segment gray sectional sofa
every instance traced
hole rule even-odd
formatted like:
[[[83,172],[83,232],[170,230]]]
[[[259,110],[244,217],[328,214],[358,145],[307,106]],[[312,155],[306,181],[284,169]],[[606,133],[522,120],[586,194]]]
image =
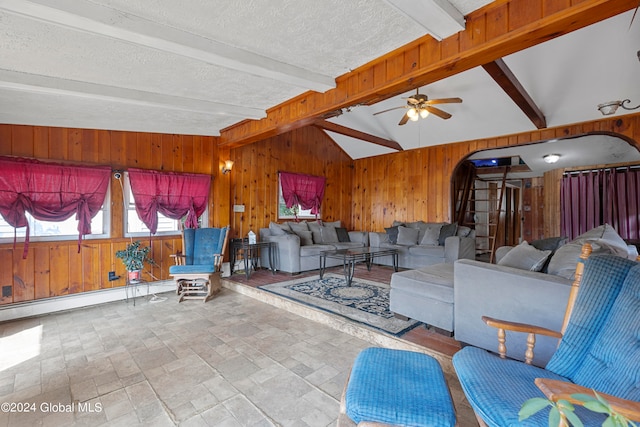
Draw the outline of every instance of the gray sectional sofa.
[[[451,263],[459,259],[475,259],[475,232],[467,227],[458,227],[456,223],[451,224],[445,223],[429,223],[421,221],[406,223],[395,221],[391,227],[387,228],[385,232],[369,232],[369,243],[370,247],[393,248],[398,249],[398,268],[414,269],[441,263]],[[375,258],[375,263],[389,266],[393,265],[391,256]]]
[[[481,319],[482,315],[516,322],[532,324],[556,330],[561,328],[577,261],[584,243],[592,243],[594,253],[612,253],[622,257],[633,259],[637,256],[636,248],[626,244],[610,225],[606,224],[588,231],[565,245],[560,239],[559,246],[554,251],[553,246],[535,250],[525,242],[515,247],[501,250],[497,265],[468,260],[457,261],[454,265],[454,324],[455,338],[463,343],[497,352],[497,330],[486,325]],[[539,336],[536,341],[534,364],[544,366],[556,349],[557,339]],[[526,334],[508,333],[506,345],[509,357],[523,360],[526,343]],[[546,254],[549,263],[539,263]]]
[[[311,270],[319,269],[319,256],[321,251],[347,248],[368,246],[368,233],[363,231],[348,231],[341,227],[341,221],[328,222],[308,221],[288,222],[280,224],[272,222],[268,228],[261,228],[259,232],[261,241],[275,242],[277,247],[274,259],[275,266],[278,270],[294,274]],[[261,254],[261,266],[271,268],[267,254],[264,250]],[[333,267],[341,264],[340,260],[327,258],[325,267]]]

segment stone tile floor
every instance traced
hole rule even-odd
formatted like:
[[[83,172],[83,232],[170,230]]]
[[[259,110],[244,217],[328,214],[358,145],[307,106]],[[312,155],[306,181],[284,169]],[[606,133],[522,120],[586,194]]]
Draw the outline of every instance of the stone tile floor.
[[[0,426],[128,426],[139,425],[162,426],[322,426],[335,425],[339,410],[339,401],[347,374],[357,353],[371,343],[228,289],[224,290],[206,305],[198,301],[178,302],[174,292],[163,294],[168,300],[157,303],[139,300],[136,306],[124,301],[0,324],[0,404]],[[460,426],[477,425],[463,400],[459,387],[453,384],[451,391],[457,407]]]

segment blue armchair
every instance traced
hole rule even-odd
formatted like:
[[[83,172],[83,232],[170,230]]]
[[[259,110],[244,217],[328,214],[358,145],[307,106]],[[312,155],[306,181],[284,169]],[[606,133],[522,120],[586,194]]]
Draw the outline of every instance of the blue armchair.
[[[548,426],[548,414],[543,411],[524,421],[518,421],[518,412],[525,401],[533,397],[543,397],[542,390],[551,398],[565,398],[569,394],[594,390],[605,395],[623,414],[640,414],[640,299],[640,264],[623,258],[611,255],[590,256],[585,262],[582,276],[574,303],[567,306],[570,316],[565,319],[565,330],[558,348],[545,368],[506,358],[475,347],[466,347],[454,355],[453,364],[464,392],[478,419],[481,426],[499,427],[510,426]],[[605,416],[577,406],[576,413],[585,425],[601,425]],[[486,319],[488,323],[503,329],[526,331],[525,325],[504,323],[493,319]],[[499,333],[500,353],[505,354],[504,332]],[[534,328],[533,331],[552,334],[552,332]],[[535,339],[531,340],[531,353]]]
[[[201,299],[205,302],[212,298],[221,289],[220,278],[220,273],[223,259],[227,244],[229,226],[221,228],[211,228],[185,229],[183,233],[183,252],[173,255],[177,264],[169,268],[170,275],[176,280],[176,289],[180,302],[186,299]]]

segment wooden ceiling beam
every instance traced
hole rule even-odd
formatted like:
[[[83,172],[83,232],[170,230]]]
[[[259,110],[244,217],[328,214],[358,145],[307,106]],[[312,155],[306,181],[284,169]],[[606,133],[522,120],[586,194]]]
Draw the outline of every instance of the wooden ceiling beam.
[[[331,122],[324,120],[319,120],[314,123],[314,125],[324,130],[333,132],[364,141],[379,145],[399,151],[403,151],[403,149],[399,143],[373,135],[369,134],[350,128]]]
[[[318,118],[333,111],[359,104],[369,105],[446,78],[467,70],[486,64],[511,54],[606,19],[635,8],[639,0],[585,0],[578,2],[569,2],[565,0],[546,0],[543,7],[532,9],[530,3],[517,0],[494,1],[466,17],[466,29],[439,42],[430,36],[425,36],[354,70],[336,79],[336,88],[323,93],[307,92],[267,110],[267,117],[259,120],[246,120],[221,130],[220,145],[232,147],[249,144],[300,127],[302,121]]]
[[[510,69],[502,59],[498,59],[482,66],[485,70],[526,115],[539,130],[547,127],[546,120],[544,115]]]

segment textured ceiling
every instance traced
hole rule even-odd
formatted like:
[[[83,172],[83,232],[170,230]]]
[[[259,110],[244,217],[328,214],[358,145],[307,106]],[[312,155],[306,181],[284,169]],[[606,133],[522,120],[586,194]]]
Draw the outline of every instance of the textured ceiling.
[[[446,0],[282,0],[278,1],[168,0],[0,0],[0,123],[24,124],[206,135],[218,135],[220,130],[248,118],[262,118],[268,109],[308,90],[323,92],[333,87],[335,78],[424,35],[427,31],[420,23],[431,17],[421,15],[427,4],[444,5]],[[603,101],[630,98],[635,105],[640,99],[640,64],[635,53],[640,49],[640,21],[630,26],[631,12],[503,58],[546,116],[549,127],[601,117],[594,106]],[[378,111],[405,104],[407,94],[371,106],[355,108],[331,120],[348,127],[398,142],[405,149],[526,131],[535,127],[482,68],[476,68],[420,89],[431,98],[459,96],[465,102],[441,107],[454,115],[449,121],[433,117],[398,127],[403,110],[374,115]],[[329,133],[353,159],[387,153],[393,150],[351,138]],[[465,15],[491,2],[487,0],[450,0],[448,6]]]

